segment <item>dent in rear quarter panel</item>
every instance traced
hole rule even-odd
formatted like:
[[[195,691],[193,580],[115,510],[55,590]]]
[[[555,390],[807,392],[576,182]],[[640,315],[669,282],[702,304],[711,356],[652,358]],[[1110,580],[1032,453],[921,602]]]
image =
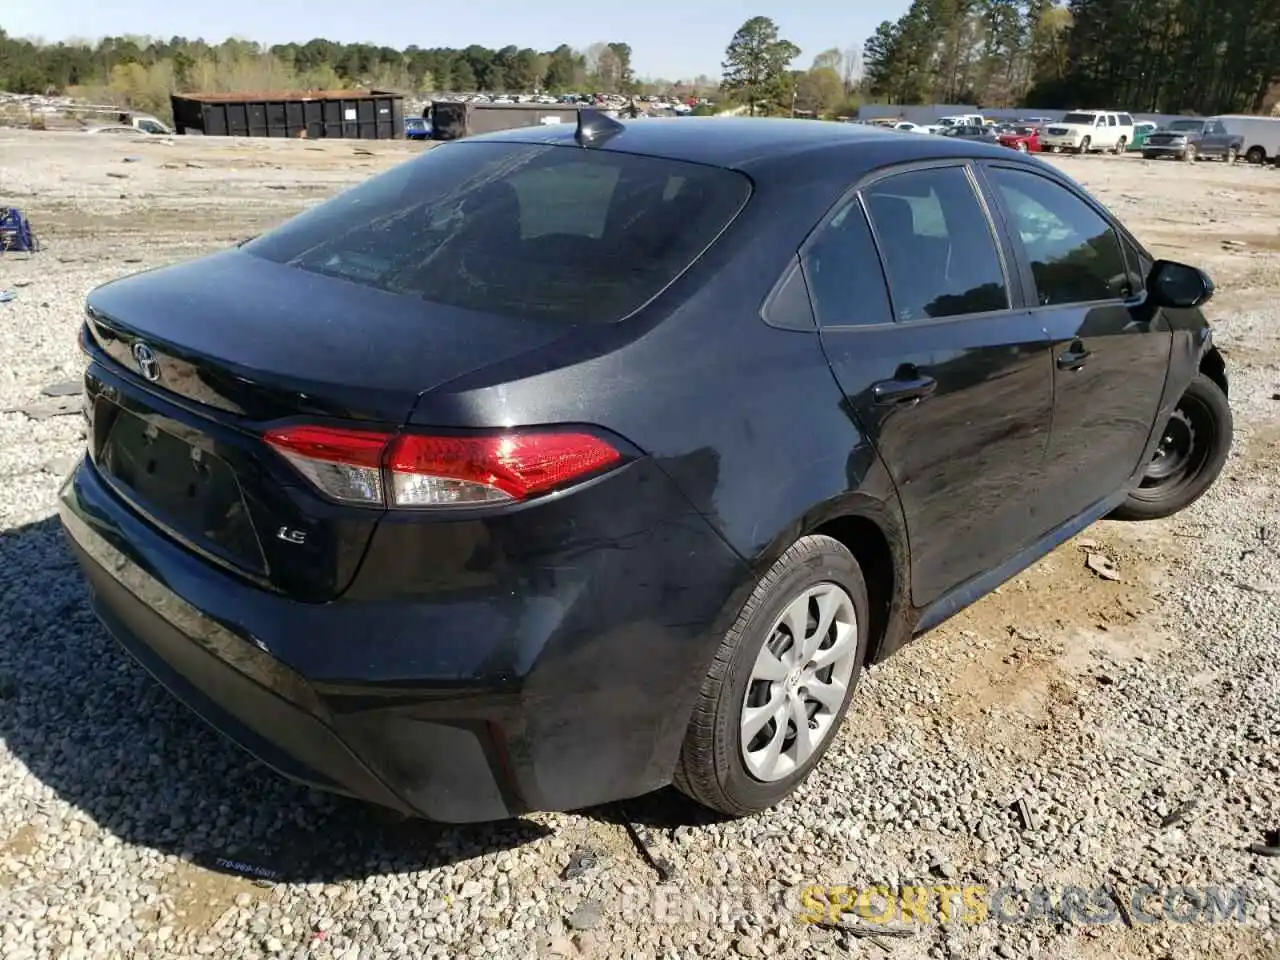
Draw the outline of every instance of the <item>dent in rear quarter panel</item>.
[[[564,809],[646,792],[667,783],[688,717],[672,710],[691,681],[690,668],[708,642],[708,626],[718,614],[718,600],[742,579],[744,565],[649,457],[644,458],[562,496],[483,518],[433,521],[426,530],[411,517],[390,517],[379,526],[357,581],[343,601],[383,603],[416,596],[409,624],[394,637],[370,638],[369,642],[400,647],[388,662],[413,664],[414,675],[388,678],[387,711],[408,718],[396,701],[406,682],[445,682],[460,690],[510,690],[511,710],[488,696],[477,699],[476,716],[497,726],[520,797],[529,808]],[[457,697],[444,704],[414,703],[412,719],[459,718]]]

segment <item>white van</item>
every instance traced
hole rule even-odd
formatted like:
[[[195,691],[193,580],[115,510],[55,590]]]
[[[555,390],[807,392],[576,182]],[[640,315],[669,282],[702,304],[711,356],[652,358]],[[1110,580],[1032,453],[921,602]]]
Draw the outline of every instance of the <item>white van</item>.
[[[1244,142],[1239,154],[1249,162],[1257,164],[1272,160],[1280,163],[1280,118],[1254,116],[1250,115],[1223,115],[1212,118],[1221,121],[1228,133],[1241,136]]]

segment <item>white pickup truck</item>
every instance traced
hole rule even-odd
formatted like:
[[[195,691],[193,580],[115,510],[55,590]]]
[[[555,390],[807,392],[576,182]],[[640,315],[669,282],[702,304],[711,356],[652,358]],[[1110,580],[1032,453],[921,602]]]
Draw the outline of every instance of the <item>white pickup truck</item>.
[[[1134,133],[1134,122],[1131,114],[1099,110],[1070,111],[1059,121],[1049,123],[1044,126],[1039,139],[1043,149],[1053,152],[1069,151],[1082,154],[1092,151],[1108,151],[1121,154],[1132,141]]]
[[[938,118],[937,125],[942,127],[955,126],[983,126],[986,121],[980,114],[973,114],[971,115],[957,115]]]

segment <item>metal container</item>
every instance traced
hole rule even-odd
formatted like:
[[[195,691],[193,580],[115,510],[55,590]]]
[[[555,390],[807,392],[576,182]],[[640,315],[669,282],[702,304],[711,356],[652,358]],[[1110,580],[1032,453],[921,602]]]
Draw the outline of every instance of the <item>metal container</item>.
[[[196,133],[211,136],[237,136],[295,138],[400,139],[404,137],[404,100],[400,94],[378,91],[307,91],[257,94],[219,94],[173,95],[171,101],[176,130],[180,134]]]
[[[434,101],[431,107],[432,139],[449,140],[503,130],[557,123],[577,124],[578,109],[587,105],[526,103],[516,104],[501,104],[478,102]]]

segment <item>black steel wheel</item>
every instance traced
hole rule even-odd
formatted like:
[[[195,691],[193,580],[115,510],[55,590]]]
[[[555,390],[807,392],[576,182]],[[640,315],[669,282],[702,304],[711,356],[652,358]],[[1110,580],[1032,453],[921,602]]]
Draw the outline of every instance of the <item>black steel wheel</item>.
[[[1224,391],[1207,376],[1200,374],[1191,382],[1164,426],[1155,451],[1143,477],[1114,515],[1118,519],[1145,520],[1170,516],[1184,509],[1205,493],[1218,477],[1229,453],[1233,431],[1232,415]]]

